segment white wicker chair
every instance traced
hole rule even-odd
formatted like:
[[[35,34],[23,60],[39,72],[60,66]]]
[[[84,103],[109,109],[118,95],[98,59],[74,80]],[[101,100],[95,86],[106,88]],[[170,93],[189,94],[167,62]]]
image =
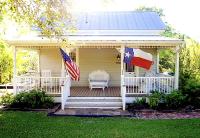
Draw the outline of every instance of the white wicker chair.
[[[104,91],[105,87],[108,87],[108,83],[110,78],[108,73],[106,71],[102,70],[96,70],[98,71],[94,71],[89,74],[89,80],[88,78],[89,84],[89,86],[91,90],[94,88],[102,88]]]

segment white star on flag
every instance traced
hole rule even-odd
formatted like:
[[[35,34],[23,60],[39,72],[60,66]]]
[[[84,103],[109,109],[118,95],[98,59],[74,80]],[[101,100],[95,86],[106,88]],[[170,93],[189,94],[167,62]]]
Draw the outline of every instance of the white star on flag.
[[[129,57],[128,58],[130,57],[130,53],[128,51],[126,54],[125,52],[125,57]]]

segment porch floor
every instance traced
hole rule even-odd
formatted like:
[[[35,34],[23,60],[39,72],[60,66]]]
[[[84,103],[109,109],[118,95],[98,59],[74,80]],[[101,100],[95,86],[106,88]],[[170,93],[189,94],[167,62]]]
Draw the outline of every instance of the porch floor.
[[[89,87],[71,87],[70,94],[71,97],[120,97],[120,87],[109,87],[104,89],[104,91],[101,89],[92,89],[91,91]]]

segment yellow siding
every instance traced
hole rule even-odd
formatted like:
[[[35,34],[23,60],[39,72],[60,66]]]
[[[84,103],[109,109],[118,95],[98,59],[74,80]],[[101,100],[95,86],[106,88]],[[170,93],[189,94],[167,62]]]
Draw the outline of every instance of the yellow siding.
[[[89,73],[95,70],[104,70],[109,73],[110,77],[110,86],[119,86],[120,84],[120,64],[117,64],[116,61],[117,54],[119,54],[119,52],[115,49],[108,49],[85,48],[80,48],[79,51],[79,63],[81,78],[80,76],[80,80],[78,83],[74,83],[71,85],[82,86],[88,86],[88,77]]]
[[[120,72],[121,68],[120,64],[116,64],[116,58],[119,53],[116,49],[112,48],[103,48],[99,49],[95,48],[79,48],[79,64],[81,77],[79,82],[72,82],[72,86],[88,86],[88,77],[89,73],[95,70],[104,70],[109,73],[110,77],[110,86],[119,86],[120,84]],[[53,49],[41,49],[40,52],[40,70],[49,69],[51,70],[53,75],[60,76],[61,72],[62,64],[62,59],[60,55],[58,48]],[[152,54],[153,56],[154,61],[154,65],[152,67],[152,71],[156,73],[156,49],[141,49]],[[139,69],[139,76],[144,76],[144,75],[147,70],[140,68]]]
[[[41,49],[40,52],[40,69],[41,71],[46,69],[50,69],[51,70],[53,75],[60,76],[60,74],[62,66],[62,60],[60,55],[59,50],[58,48],[53,49],[55,48],[51,49]]]

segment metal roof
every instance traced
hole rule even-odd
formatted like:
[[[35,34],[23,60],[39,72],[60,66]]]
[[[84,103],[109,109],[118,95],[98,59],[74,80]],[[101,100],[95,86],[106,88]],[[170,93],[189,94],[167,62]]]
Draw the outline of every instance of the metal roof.
[[[148,12],[130,11],[117,11],[113,12],[90,12],[74,13],[73,16],[75,20],[76,24],[75,28],[76,27],[79,30],[163,30],[165,29],[165,25],[159,16],[156,12]]]

